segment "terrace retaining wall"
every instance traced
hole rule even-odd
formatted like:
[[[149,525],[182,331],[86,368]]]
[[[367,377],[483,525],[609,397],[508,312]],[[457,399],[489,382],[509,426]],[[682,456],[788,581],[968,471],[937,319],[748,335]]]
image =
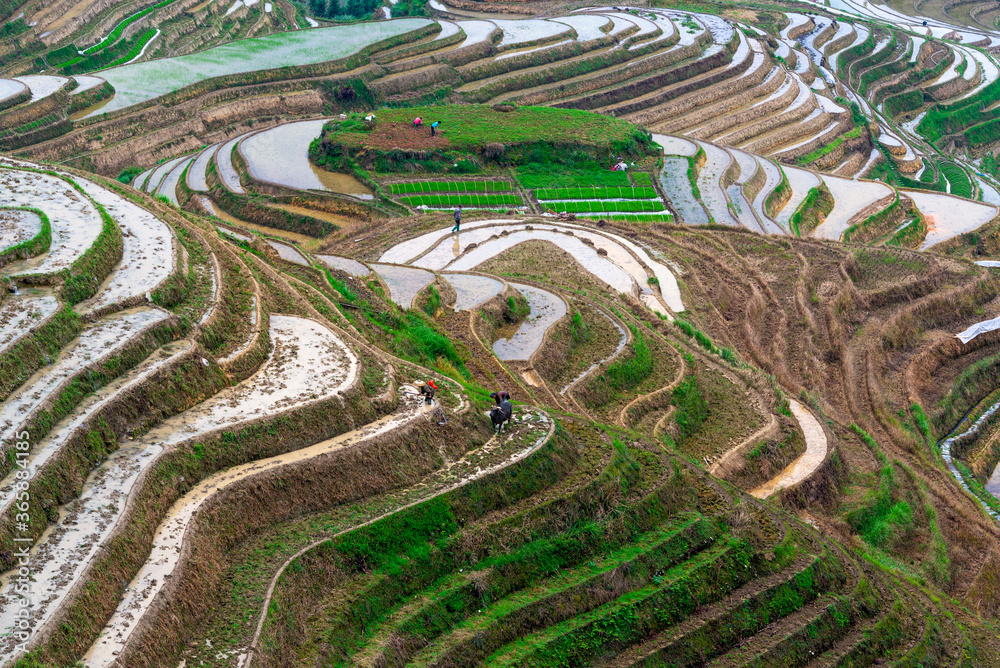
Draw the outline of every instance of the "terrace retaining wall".
[[[857,37],[857,31],[852,27],[851,32],[840,38],[828,43],[822,51],[824,55],[829,56],[847,47],[854,42]]]
[[[796,129],[802,129],[795,135],[800,136],[812,131],[817,131],[829,124],[829,114],[821,113],[809,121],[801,123],[797,122],[805,118],[815,110],[818,105],[815,96],[811,96],[806,103],[791,111],[773,115],[759,114],[764,118],[724,136],[727,143],[741,144],[783,126],[794,124]],[[788,141],[790,134],[782,136],[769,136],[748,145],[747,150],[764,155],[770,149]],[[798,92],[796,85],[795,90],[797,96]]]
[[[449,65],[441,64],[423,70],[403,73],[386,80],[376,80],[370,84],[370,89],[384,97],[436,84],[460,84],[461,80],[455,69]]]
[[[752,56],[747,57],[744,62],[727,70],[732,61],[732,54],[724,48],[713,55],[703,58],[661,74],[655,75],[621,88],[595,94],[567,103],[553,105],[559,107],[570,106],[588,109],[594,109],[615,104],[627,100],[634,100],[614,108],[614,115],[619,116],[639,111],[648,107],[678,98],[688,93],[706,88],[729,78],[738,76],[744,73],[752,63]],[[640,100],[635,99],[648,94],[650,95]]]
[[[426,66],[431,64],[444,63],[457,67],[494,55],[496,51],[493,39],[499,41],[502,31],[497,27],[490,35],[488,39],[468,46],[449,50],[442,53],[432,53],[410,60],[385,64],[386,71],[391,73],[403,70]]]
[[[797,110],[790,115],[794,118],[793,124],[785,133],[775,133],[770,131],[788,125],[789,114],[784,115],[765,120],[756,125],[763,131],[772,133],[746,145],[744,150],[764,155],[783,145],[788,144],[801,137],[820,132],[829,124],[830,120],[829,114],[825,113],[818,114],[811,119],[800,123],[794,122],[807,116],[811,111],[803,112]],[[763,133],[748,134],[748,130],[744,129],[740,134],[749,137],[758,136]],[[816,99],[811,99],[813,105]],[[785,121],[781,122],[783,116]]]
[[[982,68],[975,64],[978,69],[978,74],[970,80],[966,80],[964,75],[957,76],[956,78],[944,84],[930,87],[924,90],[936,101],[944,101],[962,94],[971,90],[981,82],[982,76]]]
[[[683,46],[657,56],[652,56],[634,66],[623,67],[614,65],[594,71],[602,73],[587,77],[579,81],[546,88],[545,90],[525,93],[519,96],[512,97],[510,101],[525,105],[543,104],[569,96],[580,95],[602,88],[616,84],[627,79],[668,68],[679,62],[695,57],[702,52],[705,44],[711,41],[711,37],[704,32],[693,44]],[[572,102],[556,105],[572,109]]]
[[[775,75],[766,85],[762,84],[772,72],[772,67],[761,66],[755,73],[721,82],[703,91],[632,115],[629,120],[642,125],[654,124],[658,119],[669,118],[666,123],[658,125],[658,129],[668,132],[685,127],[695,126],[731,109],[742,107],[757,99],[768,96],[780,87],[784,77]],[[680,118],[679,115],[694,111]],[[766,63],[772,62],[767,58]],[[721,100],[718,104],[711,104]]]
[[[799,94],[798,85],[794,85],[779,96],[769,101],[761,101],[750,107],[729,115],[719,115],[711,113],[713,109],[708,109],[697,112],[691,118],[690,125],[707,121],[714,117],[718,119],[698,129],[693,135],[699,138],[707,139],[720,134],[731,132],[735,129],[745,124],[758,122],[763,118],[769,118],[774,114],[779,114],[791,104]],[[754,94],[754,92],[747,92],[737,98],[743,107],[746,103],[746,98]],[[761,94],[769,96],[773,91],[762,90]]]
[[[823,45],[835,35],[839,28],[837,22],[833,21],[822,31],[817,35],[813,42],[814,48],[821,53],[823,53]]]
[[[815,23],[811,17],[806,22],[788,31],[787,35],[790,39],[795,40],[800,36],[810,33],[815,27]]]
[[[61,663],[71,662],[85,653],[117,606],[128,583],[147,560],[157,528],[173,503],[209,475],[232,466],[289,452],[341,434],[369,423],[394,409],[399,400],[385,402],[381,397],[369,397],[364,393],[359,376],[349,389],[327,399],[318,400],[304,406],[241,423],[238,433],[224,427],[177,444],[157,457],[156,461],[141,474],[128,497],[122,517],[99,556],[92,562],[67,596],[66,603],[48,623],[37,631],[34,642],[45,647],[50,655],[62,657]],[[172,615],[184,615],[190,606],[173,606]],[[175,634],[160,636],[157,644],[177,639]],[[193,445],[199,443],[206,456],[195,456]],[[183,624],[173,624],[175,633],[183,633]],[[284,494],[266,495],[273,499],[288,499]],[[317,501],[326,497],[317,489]],[[137,660],[130,665],[148,665]],[[210,564],[196,559],[204,567]]]

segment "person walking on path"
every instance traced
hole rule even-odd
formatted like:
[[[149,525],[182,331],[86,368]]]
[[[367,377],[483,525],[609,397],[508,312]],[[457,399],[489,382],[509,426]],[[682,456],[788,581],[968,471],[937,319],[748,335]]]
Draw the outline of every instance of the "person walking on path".
[[[461,205],[458,205],[454,213],[455,226],[451,229],[452,233],[457,233],[460,231],[461,215]]]
[[[436,130],[440,123],[440,121],[435,121],[431,126],[431,136],[434,137],[436,133]]]

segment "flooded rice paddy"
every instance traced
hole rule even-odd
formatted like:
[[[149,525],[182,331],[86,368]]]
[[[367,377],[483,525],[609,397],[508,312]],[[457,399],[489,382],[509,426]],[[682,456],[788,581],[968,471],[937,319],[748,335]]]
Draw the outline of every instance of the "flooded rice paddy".
[[[195,159],[188,171],[187,176],[187,184],[192,190],[200,192],[208,192],[209,188],[207,181],[207,168],[220,144],[213,144],[202,151]]]
[[[343,271],[353,276],[360,277],[367,276],[371,271],[363,264],[353,259],[330,255],[321,255],[314,255],[319,260],[334,269]]]
[[[12,79],[6,79],[0,78],[0,102],[20,93],[27,88],[23,82]]]
[[[181,157],[164,162],[155,168],[145,186],[145,191],[150,194],[157,193],[167,175],[174,167],[183,162],[185,158]]]
[[[0,169],[0,207],[30,207],[43,211],[50,220],[52,239],[49,251],[38,258],[9,264],[1,270],[3,274],[40,274],[58,271],[67,268],[93,245],[101,231],[103,222],[98,211],[87,198],[62,179],[46,174],[10,169]]]
[[[246,161],[251,173],[256,179],[300,190],[321,190],[345,194],[364,199],[373,199],[373,193],[353,176],[324,170],[316,166],[309,160],[308,153],[310,143],[319,136],[327,119],[319,119],[284,124],[247,137],[240,145],[239,149]]]
[[[215,396],[183,414],[171,418],[123,451],[125,459],[134,469],[145,470],[158,454],[191,439],[224,427],[229,428],[257,417],[275,416],[302,405],[333,397],[349,388],[357,379],[358,361],[353,352],[332,332],[314,321],[298,317],[272,315],[270,336],[275,345],[268,360],[254,377]],[[125,597],[86,657],[86,666],[105,666],[111,663],[137,626],[133,622],[146,611],[166,579],[155,569],[142,569],[131,583]],[[164,524],[158,534],[158,541],[169,533],[174,541],[169,549],[171,557],[164,573],[169,573],[179,558],[178,548],[184,532],[169,531],[169,524]],[[164,555],[155,554],[147,564],[164,563]],[[105,542],[111,531],[101,531],[97,543]],[[109,493],[102,491],[97,500],[107,499]],[[300,455],[293,454],[285,456],[289,461]],[[121,511],[111,512],[112,516],[119,516]]]
[[[28,76],[16,77],[15,80],[20,82],[29,88],[31,95],[30,102],[35,102],[51,95],[68,83],[69,79],[61,76],[39,75],[30,75]]]
[[[242,137],[236,137],[222,145],[218,150],[216,154],[215,161],[217,168],[217,172],[224,185],[231,191],[237,194],[246,194],[241,184],[239,175],[236,171],[232,163],[232,152]]]
[[[283,260],[304,266],[309,266],[309,263],[303,255],[298,250],[291,246],[270,239],[266,239],[267,243],[274,249]]]
[[[12,434],[62,385],[83,372],[90,365],[98,362],[117,352],[136,336],[167,317],[166,313],[157,309],[139,308],[113,315],[85,330],[72,342],[49,364],[36,373],[0,405],[0,443],[12,448]]]
[[[697,181],[702,201],[715,223],[735,226],[739,223],[733,218],[728,207],[726,195],[721,186],[720,182],[731,161],[730,155],[723,149],[704,142],[698,142],[706,156],[706,161],[699,173]]]
[[[972,231],[994,218],[997,214],[997,207],[992,205],[940,194],[906,190],[900,190],[912,199],[917,207],[925,216],[927,227],[927,234],[919,250],[924,250],[936,244],[966,232]]]
[[[371,268],[383,279],[389,288],[391,300],[404,309],[409,309],[415,296],[434,280],[434,274],[426,270],[400,266],[383,264],[370,264]]]
[[[42,228],[42,220],[35,212],[7,209],[0,209],[0,251],[29,240],[38,235]]]
[[[485,301],[499,294],[503,289],[503,285],[500,281],[488,277],[469,274],[449,274],[443,274],[444,279],[455,289],[457,297],[453,307],[455,311],[470,310]]]
[[[675,155],[685,157],[692,157],[696,155],[697,151],[697,145],[687,140],[673,136],[658,134],[653,134],[653,141],[662,147],[664,154],[670,156]]]
[[[806,446],[805,451],[774,478],[749,493],[754,496],[761,499],[767,498],[781,489],[790,487],[809,477],[819,466],[825,458],[827,451],[827,438],[824,429],[813,413],[797,401],[789,398],[789,404],[793,415],[798,422],[805,438]]]
[[[59,303],[50,290],[41,288],[28,288],[18,295],[10,296],[0,304],[0,353],[4,352],[34,328],[42,323],[58,309]]]
[[[810,190],[819,186],[821,182],[817,175],[808,171],[788,166],[782,167],[792,192],[789,200],[776,216],[777,221],[785,230],[789,228],[791,217],[809,194]]]
[[[660,182],[665,194],[684,223],[692,225],[702,225],[709,223],[709,217],[699,200],[695,198],[688,174],[689,163],[687,159],[669,156],[665,156],[663,169],[660,176]]]
[[[684,309],[675,275],[666,265],[651,258],[645,250],[623,237],[570,224],[525,223],[508,220],[490,220],[473,223],[460,234],[453,235],[444,227],[396,245],[383,253],[380,260],[417,266],[433,270],[448,269],[456,271],[471,270],[500,253],[522,242],[533,240],[551,241],[568,253],[588,271],[618,291],[633,294],[638,291],[644,302],[654,311],[669,315],[659,303],[649,283],[647,267],[657,279],[661,298],[671,310],[681,313]],[[599,248],[604,256],[596,253]]]
[[[608,285],[619,292],[631,294],[633,290],[633,281],[629,275],[609,259],[600,256],[594,247],[584,244],[580,238],[553,231],[537,229],[516,231],[506,236],[491,240],[465,253],[446,268],[456,271],[464,271],[471,270],[511,248],[527,241],[549,241],[568,253],[589,272]]]
[[[530,313],[510,338],[498,339],[493,345],[494,352],[501,361],[528,361],[541,345],[546,331],[567,313],[566,303],[558,296],[542,289],[521,284],[510,283],[510,286],[522,294],[529,303]]]
[[[168,419],[139,439],[121,448],[89,476],[79,499],[67,507],[57,526],[42,537],[32,551],[31,559],[36,568],[37,591],[44,594],[33,609],[34,627],[38,628],[51,617],[92,565],[123,516],[125,506],[143,472],[154,463],[159,455],[188,440],[224,428],[230,428],[253,419],[277,415],[297,407],[334,396],[351,386],[357,379],[358,360],[352,351],[328,329],[308,319],[274,315],[271,319],[271,339],[274,345],[268,361],[251,379],[223,391],[182,414]],[[152,602],[152,598],[138,601],[126,597],[109,624],[110,632],[99,639],[95,647],[127,638],[129,623],[121,624],[122,615],[132,621],[137,611]],[[4,587],[4,598],[0,600],[0,628],[10,628],[18,599],[10,597]],[[11,637],[0,639],[0,659],[8,661],[16,654]],[[118,652],[113,648],[104,656],[110,657]]]
[[[226,235],[243,242],[250,243],[253,241],[252,237],[246,235],[230,229],[219,226],[216,226],[216,228],[221,234]]]
[[[158,195],[165,197],[172,204],[179,206],[177,198],[177,189],[182,175],[192,162],[195,157],[189,157],[178,162],[163,180],[157,192]]]
[[[173,271],[175,258],[172,232],[169,227],[149,211],[105,188],[89,181],[80,179],[80,183],[120,226],[123,238],[123,258],[92,302],[87,305],[91,310],[111,305],[130,297],[147,295],[154,291]]]
[[[102,85],[106,82],[102,77],[87,75],[76,75],[72,77],[78,85],[71,93],[71,95],[76,95]]]
[[[824,175],[823,180],[832,194],[834,201],[834,208],[827,217],[816,229],[813,234],[814,237],[833,240],[839,240],[850,224],[850,219],[867,207],[894,193],[889,187],[880,183],[864,181],[859,181]]]
[[[103,71],[102,75],[115,87],[116,95],[100,112],[111,112],[158,97],[206,79],[225,75],[290,66],[305,65],[340,59],[376,42],[429,25],[429,20],[409,18],[281,33],[241,40],[188,55],[171,57],[125,65]]]

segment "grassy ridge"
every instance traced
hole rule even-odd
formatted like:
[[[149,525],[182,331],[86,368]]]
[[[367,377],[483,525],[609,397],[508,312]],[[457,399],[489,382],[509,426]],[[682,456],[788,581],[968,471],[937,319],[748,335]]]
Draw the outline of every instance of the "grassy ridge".
[[[456,192],[460,193],[471,192],[501,192],[513,190],[511,184],[505,181],[413,181],[411,182],[395,183],[387,185],[391,194],[397,194],[447,192]]]
[[[574,201],[547,201],[540,203],[547,209],[572,213],[635,212],[654,212],[666,210],[664,204],[659,201],[635,200],[611,201]]]
[[[60,68],[61,73],[68,75],[114,67],[125,63],[135,58],[155,36],[157,32],[155,28],[151,28],[130,40],[124,40],[105,50],[93,55],[77,58],[69,61]]]
[[[435,208],[460,206],[479,207],[520,206],[523,200],[517,195],[500,194],[496,195],[472,195],[417,195],[400,197],[401,201],[411,206],[418,206],[422,205]]]
[[[17,209],[31,212],[39,216],[41,220],[41,228],[38,234],[29,239],[5,249],[0,249],[0,267],[16,260],[29,258],[41,254],[49,249],[51,242],[51,226],[48,217],[40,210],[27,207]]]
[[[121,35],[128,26],[152,12],[173,2],[173,0],[165,0],[157,4],[142,10],[124,19],[103,39],[98,43],[92,46],[82,50],[83,53],[89,55],[99,51],[113,44]]]
[[[567,164],[559,164],[556,168],[550,163],[537,161],[515,167],[515,176],[522,186],[529,189],[580,188],[595,187],[618,188],[632,188],[628,176],[625,172],[611,171],[604,166],[593,163],[582,165],[577,161]],[[651,183],[642,183],[639,178],[643,173],[636,173],[636,183],[641,186],[651,185]]]
[[[450,105],[444,106],[383,109],[378,112],[376,128],[370,131],[357,128],[346,131],[337,130],[337,123],[328,124],[324,132],[330,139],[351,146],[364,146],[371,133],[377,133],[378,127],[394,123],[409,125],[416,116],[422,117],[426,123],[441,122],[439,130],[451,149],[470,150],[494,143],[506,146],[535,143],[541,140],[555,144],[581,144],[605,148],[616,152],[636,142],[646,145],[651,141],[643,129],[625,121],[585,111],[544,107],[523,107],[502,113],[484,105]]]
[[[669,224],[674,222],[673,214],[667,212],[650,214],[625,214],[614,212],[599,215],[599,217],[611,221],[634,222],[644,223],[651,222],[665,223]],[[582,214],[588,217],[596,217],[598,216],[587,216],[587,214]]]
[[[790,218],[789,223],[791,230],[795,232],[796,236],[802,236],[799,225],[806,212],[810,210],[815,204],[819,196],[819,187],[813,187],[807,194],[802,202]]]
[[[972,188],[971,183],[964,169],[952,162],[948,161],[938,161],[938,168],[947,180],[951,187],[950,193],[961,197],[970,198],[972,194]]]
[[[596,186],[588,187],[581,186],[574,188],[540,188],[535,191],[535,197],[540,200],[591,199],[650,199],[658,197],[655,189],[651,187],[600,187]]]

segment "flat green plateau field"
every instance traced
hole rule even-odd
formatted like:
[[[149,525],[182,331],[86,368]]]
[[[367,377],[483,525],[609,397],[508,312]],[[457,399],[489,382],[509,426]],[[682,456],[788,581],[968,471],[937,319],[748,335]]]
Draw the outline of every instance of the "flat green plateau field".
[[[543,141],[554,144],[578,144],[609,147],[628,144],[634,141],[645,143],[645,132],[629,122],[585,111],[544,107],[522,107],[507,111],[498,111],[483,105],[452,105],[448,106],[385,109],[378,112],[376,125],[370,131],[353,124],[345,127],[345,131],[326,132],[326,138],[352,146],[375,148],[434,148],[471,149],[495,142],[507,146]],[[431,138],[429,125],[436,121],[440,122],[437,137]],[[421,117],[425,127],[417,130],[411,126],[415,117]]]

